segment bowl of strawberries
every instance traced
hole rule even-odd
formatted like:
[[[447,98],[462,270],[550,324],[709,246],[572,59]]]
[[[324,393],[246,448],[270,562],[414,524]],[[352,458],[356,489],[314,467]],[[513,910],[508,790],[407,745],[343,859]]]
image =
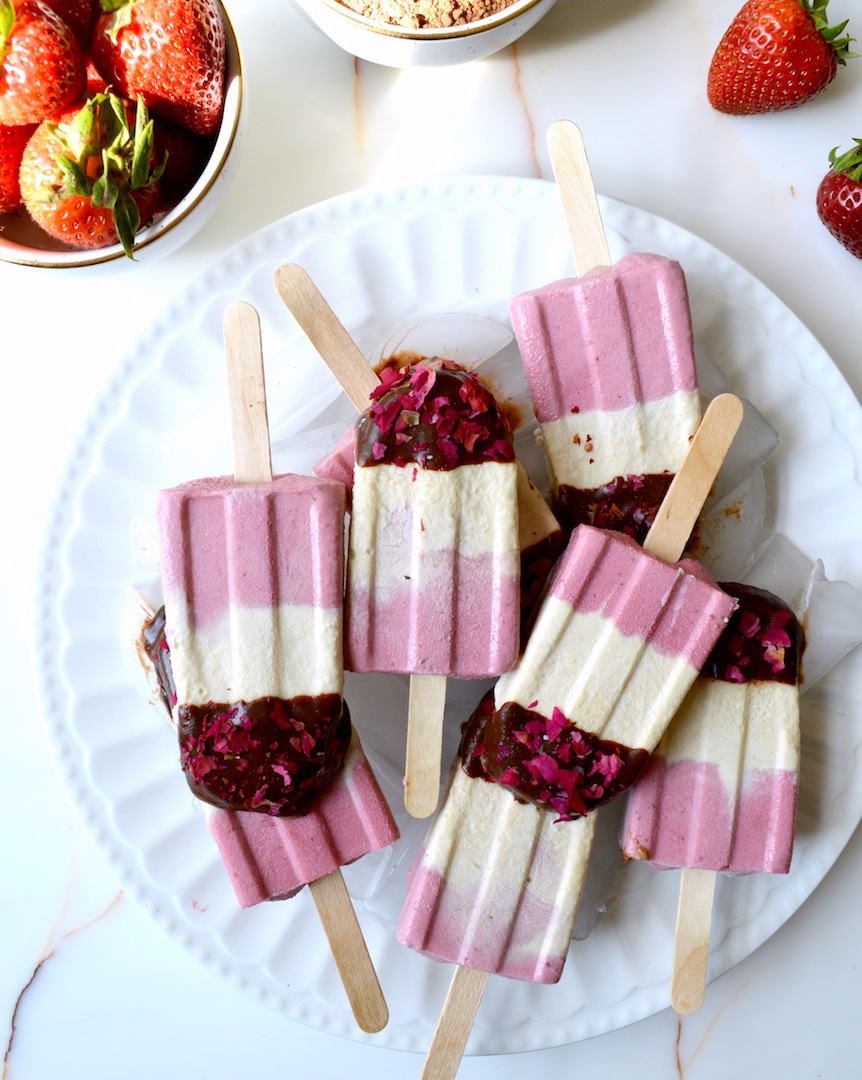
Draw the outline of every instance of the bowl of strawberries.
[[[235,172],[244,113],[241,61],[235,34],[221,0],[0,0],[0,260],[25,265],[59,268],[149,262],[175,251],[210,219]]]

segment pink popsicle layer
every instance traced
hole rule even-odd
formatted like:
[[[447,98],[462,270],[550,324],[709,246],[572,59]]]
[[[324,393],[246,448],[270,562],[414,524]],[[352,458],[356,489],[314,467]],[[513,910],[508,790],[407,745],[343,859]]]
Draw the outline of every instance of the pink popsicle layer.
[[[354,733],[342,771],[307,814],[282,818],[248,812],[217,810],[209,816],[210,831],[218,847],[240,905],[247,908],[265,900],[287,899],[305,885],[369,853],[395,842],[400,834],[357,737]]]
[[[510,978],[543,983],[558,982],[566,956],[556,951],[550,954],[522,948],[522,941],[533,938],[537,927],[550,927],[561,919],[570,921],[557,905],[534,898],[530,893],[513,887],[506,905],[490,909],[483,895],[485,883],[479,878],[474,881],[449,881],[434,865],[425,865],[421,853],[412,871],[408,896],[413,903],[404,909],[399,925],[399,940],[434,961],[454,963]],[[537,849],[536,858],[543,859],[544,853]]]
[[[353,478],[355,458],[355,427],[350,427],[344,433],[334,447],[314,464],[313,471],[316,476],[339,481],[351,489],[353,482]]]
[[[655,754],[633,790],[626,823],[624,853],[628,858],[645,858],[657,868],[697,868],[736,874],[759,872],[788,873],[794,840],[797,793],[797,771],[786,769],[744,769],[738,792],[731,793],[721,778],[718,767],[712,762],[688,760],[668,762],[659,754]]]
[[[681,658],[698,671],[703,666],[735,603],[718,588],[701,565],[694,560],[686,559],[677,564],[668,564],[644,551],[636,542],[627,536],[581,524],[576,530],[551,582],[549,594],[566,603],[581,615],[598,613],[626,637],[641,637],[660,653]]]
[[[446,549],[415,555],[411,566],[413,579],[387,591],[383,598],[366,588],[354,585],[349,594],[345,617],[345,668],[352,671],[388,671],[416,673],[446,673],[459,678],[482,678],[509,669],[516,657],[520,611],[517,575],[506,572],[493,551],[472,558]],[[469,602],[458,599],[463,595]]]
[[[539,422],[545,425],[577,411],[617,410],[697,390],[690,313],[684,275],[678,262],[655,255],[634,252],[611,267],[596,269],[577,279],[565,279],[519,295],[511,302],[511,314]]]
[[[330,572],[333,555],[342,549],[345,505],[345,487],[333,481],[294,475],[278,476],[271,484],[237,483],[230,476],[195,480],[159,493],[157,507],[166,605],[176,598],[188,603],[188,621],[191,628],[211,625],[231,604],[255,609],[290,604],[334,609],[342,604],[341,577]]]

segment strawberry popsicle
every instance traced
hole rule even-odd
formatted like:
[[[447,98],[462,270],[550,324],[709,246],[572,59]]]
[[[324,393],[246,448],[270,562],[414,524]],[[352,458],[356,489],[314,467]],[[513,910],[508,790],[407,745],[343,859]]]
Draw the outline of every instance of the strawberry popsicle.
[[[793,847],[800,739],[798,682],[803,633],[795,616],[778,597],[749,585],[727,584],[722,587],[738,600],[737,610],[628,800],[622,847],[626,858],[647,860],[656,867],[690,867],[736,874],[757,872],[788,873]]]
[[[526,641],[526,628],[553,565],[565,547],[566,535],[547,503],[519,461],[517,486],[519,521],[521,620],[521,640]],[[333,448],[314,465],[313,472],[320,477],[339,480],[352,492],[354,472],[354,453],[355,435],[353,429],[349,429]]]
[[[553,505],[564,527],[587,521],[611,529],[625,523],[642,539],[701,418],[685,277],[679,263],[656,255],[633,253],[611,267],[592,270],[579,278],[559,281],[512,299],[511,314],[532,394],[552,481]]]
[[[579,132],[571,122],[558,122],[549,131],[549,145],[567,219],[579,276],[560,280],[514,297],[510,306],[513,327],[521,352],[550,473],[552,506],[563,527],[570,530],[581,522],[622,530],[642,541],[701,418],[686,281],[680,263],[654,254],[631,253],[612,266]]]
[[[164,634],[170,659],[172,712],[180,743],[180,759],[193,794],[224,813],[301,820],[316,814],[322,798],[345,778],[345,758],[352,745],[350,720],[342,701],[343,667],[342,655],[345,489],[340,483],[290,475],[272,477],[259,320],[253,308],[241,303],[229,306],[225,322],[235,475],[192,482],[158,493],[157,516],[165,613]],[[325,858],[309,858],[303,872],[313,896],[357,1022],[365,1031],[381,1030],[389,1014],[339,868],[328,866]],[[374,784],[351,787],[337,806],[362,814],[362,799],[369,800],[368,814],[383,812],[381,794]],[[245,860],[223,835],[219,845],[235,882],[248,876]],[[262,848],[252,855],[257,865],[269,855],[284,856],[272,839],[278,830],[251,833]],[[301,826],[295,839],[317,841],[319,833]],[[297,889],[279,885],[277,895],[287,895]],[[361,838],[351,856],[363,854]]]
[[[559,978],[568,949],[595,825],[593,810],[627,790],[636,779],[726,623],[734,604],[691,559],[672,566],[643,551],[634,540],[620,534],[580,525],[555,569],[519,666],[498,680],[492,698],[478,709],[461,745],[462,770],[495,783],[481,783],[456,769],[448,796],[414,867],[398,931],[401,942],[433,957],[503,975],[552,982]],[[506,787],[518,801],[503,794]]]
[[[412,816],[426,817],[436,809],[439,797],[442,729],[448,671],[466,678],[505,670],[517,657],[522,617],[519,579],[522,537],[518,497],[542,496],[525,479],[516,463],[509,428],[492,396],[476,376],[445,360],[420,362],[403,371],[391,368],[381,381],[304,269],[296,264],[283,264],[274,275],[275,288],[359,412],[352,457],[343,447],[334,464],[352,463],[353,479],[345,654],[347,665],[355,670],[399,671],[411,674],[405,761],[405,805]],[[525,522],[531,550],[531,582],[549,558],[559,532],[552,514],[530,514]],[[470,626],[478,635],[479,646],[463,631]],[[382,625],[379,616],[391,617],[391,625]]]
[[[493,693],[485,696],[465,729],[444,802],[413,865],[397,929],[398,941],[432,959],[517,979],[553,984],[559,979],[568,952],[596,824],[595,813],[557,825],[555,816],[517,799],[488,776],[480,762],[483,728],[494,709]]]
[[[519,593],[518,473],[509,429],[491,394],[477,378],[449,360],[428,360],[391,373],[391,381],[382,383],[357,424],[345,622],[345,666],[354,671],[380,671],[477,679],[500,674],[514,665],[519,649],[520,598]]]

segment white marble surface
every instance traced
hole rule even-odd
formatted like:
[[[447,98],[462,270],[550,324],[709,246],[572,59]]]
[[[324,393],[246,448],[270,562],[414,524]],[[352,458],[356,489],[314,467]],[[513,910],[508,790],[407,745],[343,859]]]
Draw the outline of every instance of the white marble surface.
[[[256,229],[310,203],[363,186],[386,185],[425,174],[474,173],[550,177],[543,135],[550,121],[565,115],[582,125],[598,189],[669,218],[703,237],[751,271],[792,308],[826,348],[858,397],[862,392],[859,322],[862,264],[837,245],[818,222],[813,200],[830,148],[861,134],[862,59],[850,63],[830,90],[801,110],[738,120],[713,113],[705,100],[705,76],[711,53],[739,0],[607,0],[599,5],[563,0],[516,47],[461,69],[400,71],[355,62],[302,20],[286,0],[232,0],[228,6],[241,41],[251,105],[242,163],[224,202],[204,232],[164,262],[95,278],[0,264],[4,422],[0,430],[9,498],[0,579],[2,662],[7,704],[2,718],[4,819],[0,839],[4,884],[0,898],[0,1035],[4,1080],[176,1077],[217,1079],[239,1077],[418,1077],[421,1057],[330,1035],[277,1016],[210,974],[122,893],[79,823],[53,768],[42,726],[31,656],[34,582],[39,541],[63,462],[94,399],[125,348],[178,288],[227,248]],[[859,896],[862,885],[862,832],[858,831],[816,892],[772,939],[709,988],[703,1010],[682,1021],[669,1010],[610,1035],[524,1055],[467,1058],[460,1073],[466,1080],[522,1076],[526,1071],[694,1080],[715,1077],[844,1078],[858,1075],[856,1028],[862,989]],[[834,16],[860,17],[850,0],[833,0]]]

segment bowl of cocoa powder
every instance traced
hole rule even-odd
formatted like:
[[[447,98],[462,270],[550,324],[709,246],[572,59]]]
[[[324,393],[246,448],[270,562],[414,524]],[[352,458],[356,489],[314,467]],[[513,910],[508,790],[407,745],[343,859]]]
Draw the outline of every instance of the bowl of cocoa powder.
[[[357,57],[389,67],[441,66],[464,63],[485,57],[508,46],[535,25],[551,8],[557,0],[291,0],[298,10],[341,48]]]

